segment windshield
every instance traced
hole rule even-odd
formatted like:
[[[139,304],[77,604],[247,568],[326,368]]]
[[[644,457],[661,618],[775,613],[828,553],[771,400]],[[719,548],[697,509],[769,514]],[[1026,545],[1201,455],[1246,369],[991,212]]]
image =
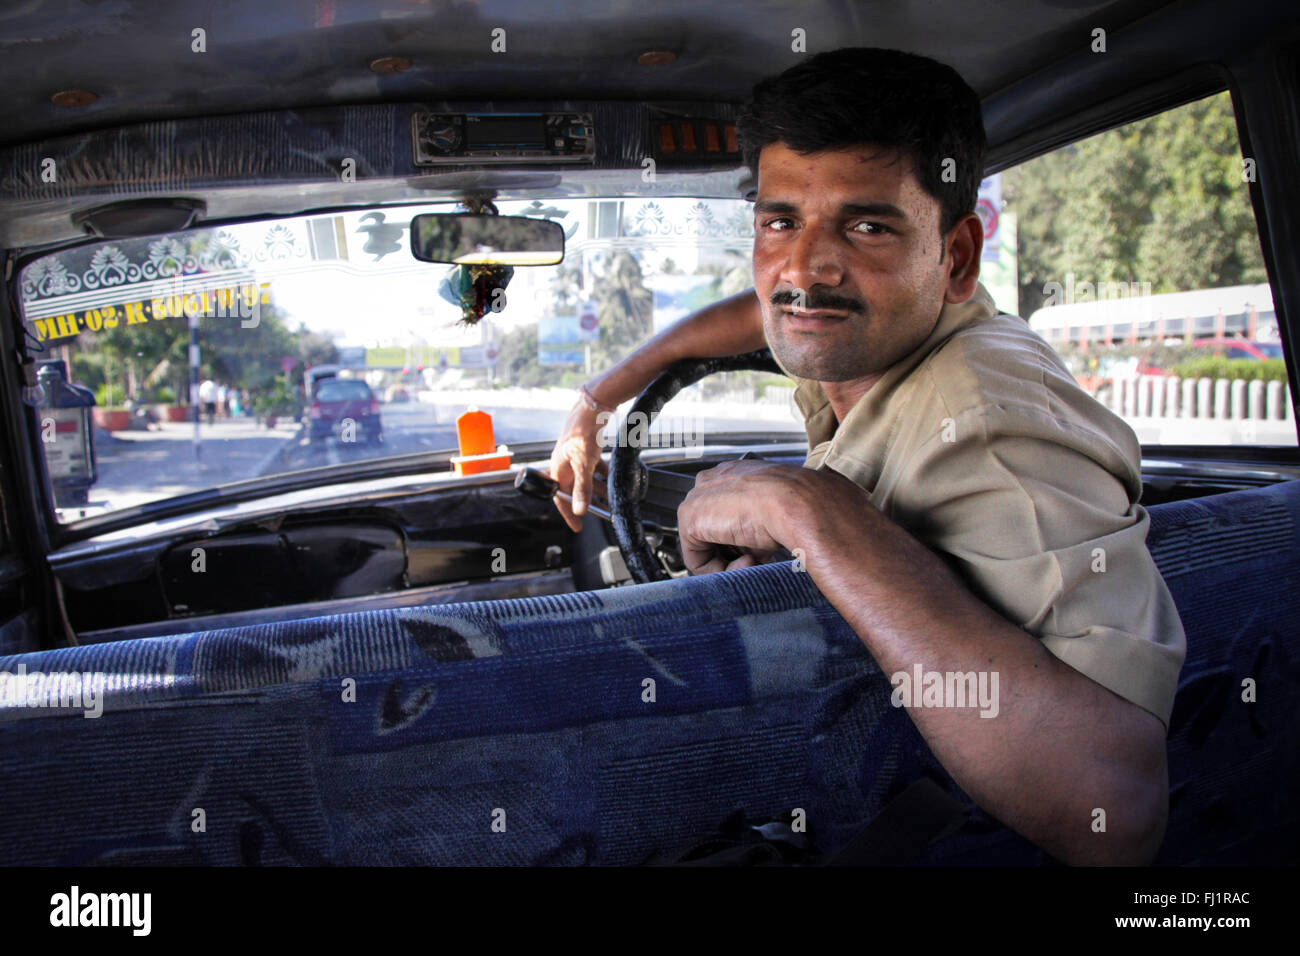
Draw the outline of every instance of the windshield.
[[[503,298],[478,323],[465,325],[449,266],[416,261],[408,249],[409,219],[419,213],[457,211],[453,204],[389,207],[232,225],[148,238],[100,241],[33,260],[21,275],[21,304],[27,328],[40,344],[41,386],[24,394],[36,415],[60,521],[66,521],[248,479],[404,454],[456,449],[456,417],[472,407],[492,414],[496,444],[554,440],[577,395],[576,387],[670,323],[718,299],[751,287],[752,206],[744,200],[660,198],[497,203],[500,214],[548,218],[561,224],[567,240],[562,264],[515,269]],[[659,444],[701,444],[717,432],[773,432],[803,436],[789,379],[759,373],[734,373],[712,377],[679,396],[664,412]]]
[[[371,390],[364,382],[348,380],[335,380],[322,383],[318,388],[316,394],[316,400],[321,403],[338,402],[352,400],[362,400],[369,401],[372,396]]]

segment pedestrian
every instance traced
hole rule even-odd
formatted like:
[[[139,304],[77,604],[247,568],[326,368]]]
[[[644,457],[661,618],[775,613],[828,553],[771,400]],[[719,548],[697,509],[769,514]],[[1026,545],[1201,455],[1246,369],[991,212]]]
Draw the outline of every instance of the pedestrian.
[[[210,425],[214,423],[218,388],[215,382],[209,378],[204,380],[199,387],[199,399],[203,412],[206,416]]]

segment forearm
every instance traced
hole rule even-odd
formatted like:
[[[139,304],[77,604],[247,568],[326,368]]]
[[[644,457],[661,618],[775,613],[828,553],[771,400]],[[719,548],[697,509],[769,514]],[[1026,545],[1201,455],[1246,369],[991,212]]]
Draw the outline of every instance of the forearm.
[[[996,709],[970,702],[968,707],[926,706],[924,700],[913,700],[908,712],[939,761],[980,806],[1063,861],[1075,863],[1143,863],[1159,848],[1167,806],[1164,731],[1158,720],[1054,658],[1038,641],[977,598],[943,562],[908,533],[877,512],[867,512],[861,521],[827,522],[801,538],[807,567],[820,589],[854,629],[887,676],[906,675],[911,690],[916,664],[926,673],[983,675],[986,687],[996,688]],[[1104,811],[1105,832],[1097,830],[1098,810]]]
[[[666,368],[674,362],[688,357],[715,357],[742,354],[765,346],[761,309],[753,288],[713,304],[677,322],[643,344],[608,370],[590,380],[591,391],[600,401],[610,405],[617,405],[637,395]]]

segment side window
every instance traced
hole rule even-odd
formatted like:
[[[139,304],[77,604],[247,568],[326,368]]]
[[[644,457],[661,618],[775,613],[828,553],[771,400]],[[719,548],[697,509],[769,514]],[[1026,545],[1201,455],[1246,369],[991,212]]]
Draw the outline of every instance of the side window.
[[[1238,445],[1297,445],[1297,436],[1279,334],[1248,191],[1255,172],[1253,161],[1241,155],[1229,93],[1224,92],[1083,140],[1004,172],[998,181],[984,183],[986,227],[995,220],[999,239],[986,253],[987,284],[1003,310],[1020,314],[1057,351],[1083,387],[1127,421],[1143,444]]]

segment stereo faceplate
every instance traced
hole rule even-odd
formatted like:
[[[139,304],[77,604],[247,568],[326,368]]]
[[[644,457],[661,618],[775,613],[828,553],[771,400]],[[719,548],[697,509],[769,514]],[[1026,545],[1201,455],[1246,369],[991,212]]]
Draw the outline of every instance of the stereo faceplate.
[[[494,163],[593,163],[595,135],[591,113],[509,113],[497,114],[475,113],[462,114],[417,112],[412,118],[413,162],[419,166]]]

